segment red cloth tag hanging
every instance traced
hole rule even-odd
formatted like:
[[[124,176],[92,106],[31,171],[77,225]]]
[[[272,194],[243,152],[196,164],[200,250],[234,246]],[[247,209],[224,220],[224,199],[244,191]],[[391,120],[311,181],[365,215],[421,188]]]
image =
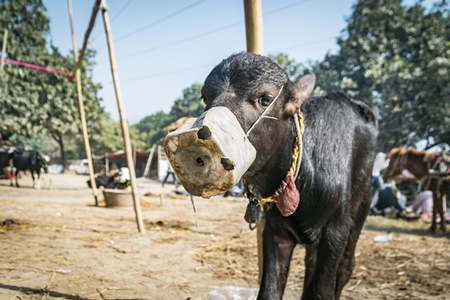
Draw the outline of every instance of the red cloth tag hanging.
[[[289,172],[284,179],[281,184],[279,188],[272,196],[276,203],[277,208],[278,208],[282,215],[286,217],[292,215],[298,207],[300,200],[300,194],[296,186],[293,178],[291,173]]]

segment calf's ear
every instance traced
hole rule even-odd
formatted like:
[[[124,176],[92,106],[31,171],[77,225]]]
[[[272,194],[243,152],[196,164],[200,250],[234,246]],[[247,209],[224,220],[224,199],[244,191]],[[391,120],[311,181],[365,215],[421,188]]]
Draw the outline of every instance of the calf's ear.
[[[284,107],[284,114],[286,117],[290,117],[294,115],[301,107],[305,100],[309,97],[313,90],[315,85],[315,74],[307,74],[299,79],[299,80],[292,85],[292,92]]]

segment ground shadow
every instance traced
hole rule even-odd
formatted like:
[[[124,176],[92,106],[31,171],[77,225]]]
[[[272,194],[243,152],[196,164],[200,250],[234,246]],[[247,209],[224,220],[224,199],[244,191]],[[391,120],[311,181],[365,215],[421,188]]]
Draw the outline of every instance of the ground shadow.
[[[437,231],[434,233],[430,231],[431,224],[430,224],[424,228],[410,227],[409,229],[399,222],[404,222],[409,223],[406,221],[396,220],[400,223],[395,223],[395,219],[389,224],[384,223],[380,224],[377,224],[373,222],[364,225],[364,230],[373,231],[381,231],[407,234],[421,236],[450,238],[449,226],[447,226],[447,231],[443,234],[439,229],[439,225],[438,223]]]
[[[8,285],[0,283],[0,289],[7,289],[12,291],[16,291],[22,293],[28,294],[32,294],[47,295],[51,297],[67,299],[72,300],[88,300],[90,299],[80,297],[78,296],[61,293],[44,289],[39,289],[21,286]]]

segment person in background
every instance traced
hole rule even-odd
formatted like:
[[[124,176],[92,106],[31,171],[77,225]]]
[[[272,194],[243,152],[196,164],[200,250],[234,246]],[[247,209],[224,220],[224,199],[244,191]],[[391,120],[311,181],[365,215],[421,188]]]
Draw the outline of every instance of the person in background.
[[[164,185],[167,181],[169,177],[169,176],[173,176],[173,180],[176,188],[178,188],[178,179],[175,174],[173,169],[170,163],[168,163],[168,168],[167,173],[162,183],[162,187],[164,187]]]
[[[432,222],[433,206],[433,194],[430,190],[426,190],[418,194],[412,206],[407,208],[406,211],[408,213],[413,213],[420,216],[420,220],[427,222]],[[450,217],[446,213],[446,201],[444,198],[443,205],[445,222],[450,222]]]

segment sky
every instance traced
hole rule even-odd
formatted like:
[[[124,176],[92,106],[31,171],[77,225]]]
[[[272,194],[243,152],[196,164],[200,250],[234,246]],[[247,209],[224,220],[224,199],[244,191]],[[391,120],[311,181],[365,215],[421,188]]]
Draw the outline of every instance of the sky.
[[[175,100],[181,98],[183,90],[195,83],[202,83],[213,67],[232,54],[246,50],[246,39],[243,0],[166,0],[162,1],[136,0],[108,0],[107,2],[117,68],[125,117],[131,124],[135,124],[145,117],[161,110],[168,114]],[[261,0],[263,13],[264,55],[283,53],[299,62],[322,60],[327,53],[336,53],[338,49],[336,41],[341,32],[346,26],[346,20],[350,16],[356,0]],[[113,84],[102,15],[99,13],[89,39],[89,46],[97,51],[93,73],[94,82],[100,83],[103,87],[99,93],[104,107],[114,120],[119,120],[118,108]],[[61,0],[43,0],[50,22],[50,41],[64,54],[72,54],[72,44],[67,1]],[[72,0],[74,23],[77,47],[81,49],[95,0]],[[406,0],[404,4],[412,4],[414,0]],[[425,1],[426,6],[433,1]]]

